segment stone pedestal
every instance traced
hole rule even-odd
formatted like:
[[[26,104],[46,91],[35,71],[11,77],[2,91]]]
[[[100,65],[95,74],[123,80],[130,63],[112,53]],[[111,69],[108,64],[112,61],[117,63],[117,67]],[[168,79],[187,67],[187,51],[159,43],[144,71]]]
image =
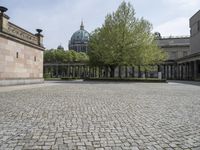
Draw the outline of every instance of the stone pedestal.
[[[158,72],[158,79],[160,79],[161,81],[162,77],[162,72]]]

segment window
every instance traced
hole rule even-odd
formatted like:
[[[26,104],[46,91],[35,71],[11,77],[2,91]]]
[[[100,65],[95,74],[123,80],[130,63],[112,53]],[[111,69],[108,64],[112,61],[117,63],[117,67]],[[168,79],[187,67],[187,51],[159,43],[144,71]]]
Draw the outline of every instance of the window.
[[[36,63],[36,56],[34,56],[34,60]]]
[[[20,53],[16,52],[16,58],[19,58],[19,54]]]
[[[197,31],[200,31],[200,19],[197,23]]]

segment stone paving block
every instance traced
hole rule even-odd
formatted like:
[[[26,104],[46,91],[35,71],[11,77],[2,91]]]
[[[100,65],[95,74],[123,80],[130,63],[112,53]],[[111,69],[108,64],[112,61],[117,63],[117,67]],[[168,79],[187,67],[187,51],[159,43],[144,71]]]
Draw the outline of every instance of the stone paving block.
[[[71,83],[56,83],[56,84],[24,89],[18,88],[10,90],[0,89],[0,150],[11,149],[65,149],[74,150],[78,149],[95,150],[95,149],[114,150],[121,149],[126,150],[152,150],[173,149],[177,150],[181,149],[200,150],[200,136],[199,123],[200,125],[199,87],[192,85],[174,84],[130,83],[103,83],[99,84]]]

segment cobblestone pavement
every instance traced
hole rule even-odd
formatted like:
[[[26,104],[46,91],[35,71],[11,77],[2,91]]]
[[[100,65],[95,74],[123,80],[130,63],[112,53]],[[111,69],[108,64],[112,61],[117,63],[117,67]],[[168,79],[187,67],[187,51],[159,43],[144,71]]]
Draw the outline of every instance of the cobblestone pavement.
[[[35,86],[31,85],[20,88],[13,87],[9,88],[3,87],[0,88],[0,150],[15,149],[15,150],[26,149],[55,149],[63,150],[67,149],[94,150],[144,150],[142,149],[157,150],[163,149],[168,150],[173,149],[177,150],[181,149],[190,150],[200,150],[200,86],[188,85],[176,83],[165,84],[137,83],[80,83],[65,83],[45,84],[45,86]]]

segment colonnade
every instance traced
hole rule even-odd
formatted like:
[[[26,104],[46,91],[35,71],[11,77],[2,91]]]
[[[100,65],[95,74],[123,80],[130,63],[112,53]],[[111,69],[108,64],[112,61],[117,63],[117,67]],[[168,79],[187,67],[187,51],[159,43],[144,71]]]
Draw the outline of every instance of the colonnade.
[[[116,68],[114,77],[122,77],[126,78],[137,77],[143,77],[142,74],[146,77],[158,77],[158,73],[156,72],[160,72],[162,73],[162,77],[163,79],[174,80],[196,80],[200,75],[200,64],[197,59],[196,61],[178,62],[170,62],[159,65],[158,66],[158,70],[153,72],[153,76],[149,74],[151,73],[149,72],[144,71],[142,72],[140,71],[140,67],[135,68],[126,66],[118,67]],[[94,78],[109,77],[111,76],[111,72],[109,68],[109,67],[104,66],[96,67],[92,67],[86,64],[44,64],[44,77],[48,78],[83,78],[92,77]]]
[[[50,65],[44,65],[44,75],[48,76],[52,78],[69,77],[74,78],[78,78],[93,77],[97,77],[97,68],[95,67],[89,67],[89,66],[84,64],[78,65],[73,65],[69,64],[69,65],[52,64]]]
[[[85,78],[89,77],[98,78],[105,77],[109,77],[111,76],[111,72],[110,68],[106,66],[92,67],[86,64],[77,64],[73,63],[75,64],[44,64],[44,76],[47,78]],[[115,73],[115,77],[134,77],[134,73],[135,73],[134,67],[133,67],[124,66],[119,69],[119,67],[117,67]],[[119,73],[116,73],[117,72]]]
[[[198,61],[188,61],[186,62],[182,62],[172,63],[166,64],[168,63],[161,65],[162,78],[163,77],[164,79],[181,80],[194,80],[198,78]]]

